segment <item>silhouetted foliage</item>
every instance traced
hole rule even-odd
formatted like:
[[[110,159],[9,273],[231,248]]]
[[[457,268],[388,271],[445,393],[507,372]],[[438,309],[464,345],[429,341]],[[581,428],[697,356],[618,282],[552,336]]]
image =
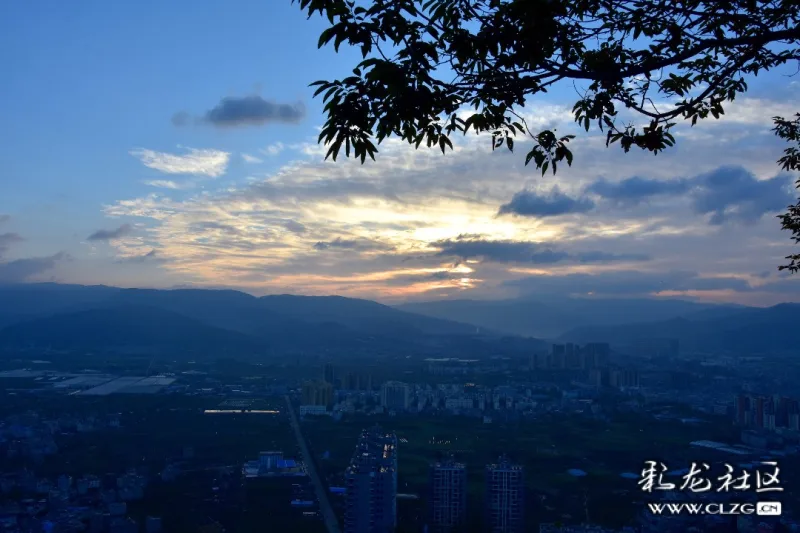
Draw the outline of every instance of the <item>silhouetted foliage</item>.
[[[793,144],[784,150],[784,156],[777,161],[785,171],[800,171],[800,113],[797,113],[793,121],[787,120],[781,117],[774,117],[775,127],[773,131],[781,138]],[[779,216],[782,223],[782,229],[789,230],[795,243],[800,243],[800,198],[797,203],[788,207],[787,213]],[[794,274],[800,270],[800,254],[794,254],[786,257],[789,263],[778,268],[782,270],[787,269]],[[800,178],[796,182],[796,187],[800,189]]]
[[[696,121],[725,114],[723,105],[748,89],[744,78],[800,58],[797,0],[373,0],[365,3],[352,0],[295,0],[309,16],[319,12],[331,23],[318,39],[320,47],[332,42],[337,51],[343,42],[360,49],[362,58],[349,77],[340,80],[315,82],[316,95],[323,95],[327,120],[318,140],[330,146],[326,157],[336,158],[343,146],[347,157],[374,159],[378,144],[389,136],[397,136],[412,144],[452,148],[451,136],[457,132],[492,132],[492,149],[503,147],[513,151],[515,136],[526,135],[534,142],[524,161],[533,163],[544,173],[564,160],[570,166],[574,158],[567,145],[573,135],[558,136],[554,130],[532,131],[519,113],[528,99],[561,82],[573,84],[579,97],[573,108],[574,120],[588,131],[594,126],[607,133],[607,145],[618,143],[626,153],[634,146],[657,154],[675,143],[671,130],[679,119]],[[618,115],[622,108],[650,122],[641,128]],[[465,119],[458,112],[468,106],[476,111]]]

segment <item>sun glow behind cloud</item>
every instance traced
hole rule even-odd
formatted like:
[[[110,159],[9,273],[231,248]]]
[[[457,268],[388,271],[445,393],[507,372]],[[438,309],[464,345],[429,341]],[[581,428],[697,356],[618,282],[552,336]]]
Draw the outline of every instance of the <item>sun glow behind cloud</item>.
[[[748,190],[768,192],[766,187],[739,177],[740,189],[718,194],[734,203],[705,207],[708,197],[672,194],[640,197],[625,204],[603,194],[618,194],[626,178],[641,176],[662,184],[688,178],[705,187],[702,175],[728,165],[741,165],[763,180],[777,175],[777,168],[767,166],[776,146],[768,131],[747,129],[762,120],[745,100],[730,123],[728,141],[701,135],[654,160],[652,155],[639,153],[624,155],[591,136],[575,139],[576,167],[559,169],[558,177],[539,177],[534,169],[523,167],[524,142],[514,154],[490,150],[485,137],[468,136],[458,141],[455,152],[444,155],[434,150],[415,150],[393,138],[382,144],[378,161],[362,165],[351,160],[323,161],[324,151],[313,142],[265,150],[273,156],[285,150],[296,157],[269,175],[247,177],[236,186],[204,191],[179,200],[167,193],[119,201],[104,208],[107,216],[136,221],[138,231],[114,244],[120,257],[135,257],[157,248],[161,268],[197,285],[228,286],[259,292],[333,293],[387,299],[438,297],[469,291],[482,295],[524,287],[509,284],[529,277],[556,280],[573,275],[603,276],[629,270],[653,274],[678,268],[714,272],[736,263],[740,276],[778,264],[786,247],[772,220],[760,215],[770,208],[746,204]],[[748,208],[754,223],[726,230],[737,232],[739,246],[760,260],[743,260],[743,250],[727,247],[724,228],[710,220],[708,213],[733,213]],[[559,125],[559,131],[570,130],[568,109],[546,105],[537,119],[535,107],[529,112],[531,121],[539,126]],[[677,291],[684,295],[713,299],[731,299],[725,290]],[[166,158],[164,172],[199,168],[197,162]],[[201,165],[208,176],[224,171],[228,163],[218,155]],[[523,214],[501,208],[522,191],[529,195],[518,209],[535,209]],[[687,131],[718,133],[723,121]],[[657,286],[645,292],[662,296],[672,293]],[[610,183],[594,194],[593,183]],[[655,190],[678,190],[672,185]]]

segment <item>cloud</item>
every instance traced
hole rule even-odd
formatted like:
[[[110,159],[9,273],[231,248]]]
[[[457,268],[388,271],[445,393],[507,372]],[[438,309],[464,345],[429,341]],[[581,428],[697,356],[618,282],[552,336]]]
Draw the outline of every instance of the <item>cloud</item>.
[[[0,258],[2,258],[11,245],[17,243],[24,241],[24,240],[20,235],[16,233],[9,233],[0,234]]]
[[[307,230],[306,226],[296,221],[292,220],[288,220],[283,223],[284,227],[289,231],[293,233],[300,234],[305,233]]]
[[[543,195],[533,191],[526,190],[515,193],[510,202],[502,205],[498,211],[498,215],[510,214],[533,217],[547,217],[573,213],[585,213],[596,207],[591,199],[583,197],[579,198],[573,198],[560,191],[556,186],[550,193]]]
[[[629,208],[656,198],[686,198],[694,214],[710,215],[709,224],[718,225],[731,221],[754,222],[766,214],[781,211],[794,201],[789,176],[781,175],[761,181],[750,171],[740,166],[720,166],[712,171],[689,178],[678,178],[670,180],[663,180],[632,177],[613,183],[601,178],[585,188],[586,192],[610,201],[617,208]]]
[[[146,185],[158,188],[162,188],[176,190],[186,189],[191,188],[194,184],[188,183],[181,184],[174,181],[168,180],[149,180],[149,181],[142,182]]]
[[[668,291],[718,291],[722,290],[751,291],[752,287],[747,280],[731,276],[715,277],[704,277],[697,272],[677,270],[662,272],[646,272],[634,270],[621,270],[593,274],[581,273],[573,273],[562,275],[538,275],[507,281],[504,285],[517,288],[524,294],[588,295],[627,296],[646,296]]]
[[[598,263],[620,261],[648,261],[653,258],[647,254],[635,253],[628,253],[618,254],[600,251],[591,251],[589,252],[581,252],[571,255],[578,263]]]
[[[602,198],[624,206],[637,204],[658,195],[677,195],[686,193],[691,185],[690,181],[685,179],[666,180],[650,179],[638,177],[631,177],[615,183],[610,182],[602,178],[587,187],[586,192],[597,195]]]
[[[235,127],[253,125],[258,126],[270,123],[282,123],[293,124],[302,120],[305,116],[305,108],[302,103],[290,104],[272,102],[264,99],[258,95],[240,97],[223,97],[216,106],[209,110],[201,117],[194,119],[197,123],[209,124],[218,127]],[[192,117],[186,112],[179,112],[174,115],[172,119],[173,124],[177,126],[185,126],[193,121]]]
[[[4,214],[0,214],[0,224],[2,224],[10,220],[10,215]]]
[[[330,250],[354,250],[359,251],[382,250],[389,250],[393,248],[387,244],[364,238],[356,239],[343,239],[338,237],[332,240],[324,242],[322,241],[316,242],[313,246],[314,249],[319,251]]]
[[[438,255],[456,257],[463,260],[476,259],[499,263],[537,264],[544,265],[569,261],[581,263],[597,263],[619,261],[639,261],[650,260],[645,254],[616,254],[597,251],[572,253],[556,249],[550,244],[542,243],[511,241],[492,241],[463,236],[459,238],[442,240],[432,244],[435,248],[439,248]]]
[[[27,281],[32,277],[55,267],[59,261],[72,259],[69,255],[63,252],[60,252],[49,257],[27,258],[0,264],[0,282],[5,283],[17,283]]]
[[[721,167],[715,171],[699,176],[693,180],[695,187],[691,194],[693,208],[696,213],[711,214],[710,223],[716,225],[731,221],[754,222],[766,214],[780,211],[795,201],[791,191],[791,179],[787,176],[779,176],[766,180],[758,180],[752,173],[741,167]]]
[[[276,142],[276,143],[269,145],[260,151],[262,154],[273,156],[277,155],[282,152],[285,148],[284,144],[280,142]]]
[[[194,222],[189,225],[188,231],[194,233],[203,233],[217,231],[231,235],[237,235],[241,234],[240,230],[231,225],[212,221],[201,221],[199,222]]]
[[[128,224],[124,224],[117,228],[112,230],[98,230],[87,237],[87,241],[107,241],[119,239],[131,233],[132,227]]]
[[[115,261],[118,263],[136,263],[157,262],[161,262],[163,259],[159,257],[158,253],[156,249],[153,249],[148,252],[143,254],[129,256],[120,258]]]
[[[261,163],[264,161],[263,160],[255,156],[246,153],[242,153],[241,156],[243,160],[247,163],[252,164],[256,164]]]
[[[468,275],[448,270],[441,270],[432,272],[419,272],[397,275],[385,280],[386,284],[394,286],[400,286],[412,284],[432,282],[454,282],[458,283],[464,280],[473,280],[464,276]]]
[[[736,123],[733,129],[720,122],[712,127],[684,130],[705,135],[681,143],[655,158],[650,153],[607,149],[603,135],[580,136],[574,140],[575,163],[545,180],[559,185],[556,191],[516,154],[492,152],[486,136],[459,137],[447,157],[423,147],[417,151],[395,138],[383,141],[377,161],[362,165],[354,160],[323,161],[325,149],[314,141],[286,147],[297,157],[260,177],[208,187],[190,194],[155,194],[120,200],[104,208],[109,216],[149,218],[134,237],[111,243],[121,254],[136,241],[136,255],[155,247],[164,259],[164,276],[208,286],[234,286],[254,292],[337,293],[384,300],[431,297],[461,289],[490,298],[515,292],[504,282],[532,274],[557,283],[555,276],[596,275],[623,270],[622,284],[631,270],[646,270],[656,278],[676,271],[698,273],[688,287],[737,286],[743,290],[703,291],[705,298],[764,304],[784,295],[756,289],[771,280],[756,278],[753,273],[776,269],[793,246],[774,219],[766,216],[735,229],[709,224],[710,204],[696,202],[715,185],[699,178],[726,165],[741,165],[759,181],[769,181],[776,173],[775,157],[784,147],[767,129]],[[589,215],[497,216],[500,205],[508,212],[548,213],[583,209],[594,203]],[[725,221],[741,214],[743,198],[723,196]],[[572,119],[555,112],[541,118],[543,122],[555,121],[560,132],[571,133]],[[457,264],[468,266],[476,272],[430,274]],[[210,229],[206,221],[234,227],[238,234],[220,228]],[[564,284],[561,295],[574,291]]]
[[[230,153],[213,149],[202,149],[188,148],[186,154],[182,155],[159,152],[147,149],[139,149],[133,150],[129,153],[138,158],[147,167],[169,174],[179,174],[202,175],[212,177],[222,176],[226,171],[230,158]]]

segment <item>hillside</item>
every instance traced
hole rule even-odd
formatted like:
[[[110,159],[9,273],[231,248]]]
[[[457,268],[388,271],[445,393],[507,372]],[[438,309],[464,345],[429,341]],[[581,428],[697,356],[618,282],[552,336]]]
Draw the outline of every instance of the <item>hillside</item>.
[[[453,345],[455,338],[463,338],[467,344],[476,336],[474,327],[397,310],[371,301],[339,297],[270,296],[259,298],[239,291],[190,289],[168,290],[68,286],[43,284],[2,288],[16,302],[26,302],[19,313],[15,304],[0,307],[0,346],[7,348],[39,347],[80,350],[173,351],[202,351],[208,355],[227,353],[251,354],[267,351],[323,353],[438,353]],[[479,355],[492,352],[492,340],[485,336],[472,352]]]
[[[0,331],[0,347],[43,347],[61,350],[106,350],[150,352],[229,353],[253,353],[266,347],[266,343],[235,332],[209,326],[175,313],[154,307],[136,306],[121,306],[57,314],[15,324]]]
[[[680,342],[682,350],[724,350],[736,352],[795,351],[800,345],[800,329],[797,325],[800,314],[800,304],[781,304],[776,306],[764,309],[756,308],[741,309],[734,313],[698,320],[679,318],[665,321],[629,324],[614,326],[598,326],[577,328],[562,335],[560,340],[575,342],[605,341],[617,346],[627,346],[646,339],[673,338]]]
[[[737,306],[702,304],[688,301],[665,299],[595,299],[565,298],[548,301],[521,298],[505,300],[449,300],[401,304],[395,308],[418,314],[461,322],[510,334],[546,338],[555,338],[575,328],[590,326],[611,326],[640,322],[668,320],[679,316],[704,318],[701,313],[723,316],[744,309]]]

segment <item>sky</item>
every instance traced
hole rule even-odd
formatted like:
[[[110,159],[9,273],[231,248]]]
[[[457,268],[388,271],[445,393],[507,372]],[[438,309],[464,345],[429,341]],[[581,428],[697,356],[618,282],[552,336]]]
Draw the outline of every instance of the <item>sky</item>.
[[[785,146],[770,133],[772,115],[791,116],[800,109],[800,78],[795,65],[748,80],[749,92],[728,107],[722,119],[677,127],[675,148],[658,155],[606,147],[602,133],[576,131],[570,111],[576,95],[570,83],[528,102],[523,112],[530,125],[579,134],[572,144],[575,162],[553,177],[524,166],[525,142],[518,140],[516,152],[492,151],[489,138],[471,135],[457,140],[453,153],[414,149],[393,138],[382,144],[376,162],[324,161],[324,149],[315,142],[325,116],[309,82],[347,76],[360,58],[355,50],[316,49],[324,20],[307,17],[288,0],[128,2],[34,0],[0,3],[0,60],[6,69],[0,84],[0,283],[54,282],[161,288],[188,287],[233,288],[256,294],[337,294],[388,302],[465,298],[556,297],[626,297],[681,298],[764,306],[800,299],[800,276],[777,271],[785,256],[798,251],[775,216],[796,200],[795,177],[781,172],[775,162]]]

